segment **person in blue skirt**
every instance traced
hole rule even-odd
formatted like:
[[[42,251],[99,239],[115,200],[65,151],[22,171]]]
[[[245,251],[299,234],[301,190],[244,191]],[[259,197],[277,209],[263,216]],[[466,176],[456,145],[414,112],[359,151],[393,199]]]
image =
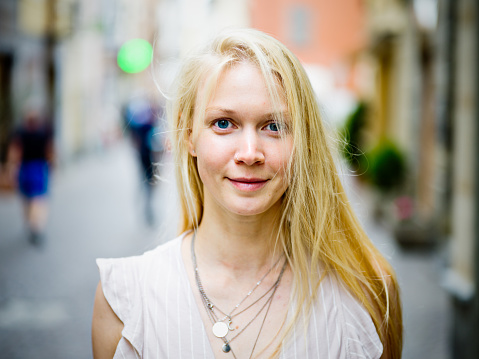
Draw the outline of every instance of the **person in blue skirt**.
[[[50,169],[50,162],[53,152],[51,128],[41,116],[40,112],[36,110],[29,110],[26,114],[23,122],[21,126],[14,134],[11,145],[11,149],[19,159],[19,165],[17,181],[19,191],[24,200],[24,209],[25,217],[29,232],[29,239],[31,243],[38,244],[43,240],[45,227],[48,213],[48,203],[47,198],[49,185]]]

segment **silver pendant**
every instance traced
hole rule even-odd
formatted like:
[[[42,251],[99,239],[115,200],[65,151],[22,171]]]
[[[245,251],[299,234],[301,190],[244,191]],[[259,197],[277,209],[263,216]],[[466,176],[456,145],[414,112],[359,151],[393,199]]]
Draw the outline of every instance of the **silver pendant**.
[[[228,326],[226,323],[222,322],[216,322],[213,326],[212,330],[214,335],[219,338],[221,338],[225,337],[228,333]]]

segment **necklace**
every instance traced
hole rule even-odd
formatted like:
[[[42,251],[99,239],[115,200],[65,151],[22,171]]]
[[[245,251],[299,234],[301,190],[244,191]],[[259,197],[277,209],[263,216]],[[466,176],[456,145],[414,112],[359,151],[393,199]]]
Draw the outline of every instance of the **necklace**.
[[[261,313],[266,307],[266,312],[264,316],[250,356],[251,358],[268,314],[274,295],[278,287],[286,267],[287,261],[285,260],[280,273],[276,281],[267,291],[251,304],[236,314],[233,314],[239,307],[255,290],[278,263],[282,256],[280,257],[238,304],[227,314],[212,303],[204,290],[199,274],[194,247],[196,232],[195,230],[191,244],[191,251],[192,261],[194,266],[196,283],[209,318],[213,325],[212,330],[215,336],[222,339],[224,343],[222,350],[226,353],[231,352],[234,358],[237,358],[231,348],[230,343],[246,330],[246,329]],[[231,326],[233,317],[240,315],[262,299],[272,291],[272,292],[266,301],[259,310],[253,317],[234,337],[229,340],[226,337],[230,331],[235,330]],[[215,309],[225,316],[219,319],[214,310]],[[227,319],[228,324],[224,323]]]
[[[235,329],[231,327],[233,317],[241,314],[265,297],[268,293],[274,289],[276,282],[271,286],[268,291],[261,296],[247,307],[238,313],[234,314],[234,313],[239,307],[256,289],[277,264],[282,257],[279,258],[255,285],[235,307],[227,314],[214,304],[212,302],[207,296],[204,290],[199,274],[194,247],[196,232],[195,232],[192,239],[191,246],[191,254],[195,272],[195,277],[204,305],[211,311],[214,318],[213,332],[216,337],[221,338],[227,335],[228,331],[232,331]],[[220,319],[215,315],[214,311],[215,307],[224,317]],[[229,324],[225,323],[226,319]]]
[[[252,350],[250,354],[249,359],[251,359],[253,354],[260,335],[262,331],[266,318],[269,312],[274,295],[279,284],[280,277],[282,276],[285,266],[283,264],[283,268],[279,278],[271,296],[268,299],[265,304],[250,322],[237,334],[233,338],[229,340],[224,337],[222,339],[224,343],[222,347],[223,352],[227,353],[231,351],[232,355],[236,359],[236,356],[231,348],[230,343],[244,331],[249,324],[251,324],[261,312],[267,306],[266,312],[261,323],[261,325],[255,340]]]

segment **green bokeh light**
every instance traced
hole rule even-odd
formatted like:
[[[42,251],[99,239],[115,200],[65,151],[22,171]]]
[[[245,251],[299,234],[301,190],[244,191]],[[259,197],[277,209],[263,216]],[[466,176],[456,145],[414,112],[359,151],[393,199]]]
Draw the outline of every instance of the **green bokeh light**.
[[[120,49],[117,56],[117,62],[119,67],[124,71],[128,73],[137,73],[142,71],[146,69],[150,64],[152,60],[153,50],[151,44],[147,41],[143,39],[133,39],[124,43]]]

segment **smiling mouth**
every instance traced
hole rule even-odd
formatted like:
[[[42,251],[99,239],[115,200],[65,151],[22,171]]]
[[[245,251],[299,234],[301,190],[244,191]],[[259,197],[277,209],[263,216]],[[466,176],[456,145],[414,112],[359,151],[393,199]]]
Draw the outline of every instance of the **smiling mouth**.
[[[260,189],[264,187],[268,180],[255,178],[227,178],[234,187],[240,190],[245,191],[255,191]]]

